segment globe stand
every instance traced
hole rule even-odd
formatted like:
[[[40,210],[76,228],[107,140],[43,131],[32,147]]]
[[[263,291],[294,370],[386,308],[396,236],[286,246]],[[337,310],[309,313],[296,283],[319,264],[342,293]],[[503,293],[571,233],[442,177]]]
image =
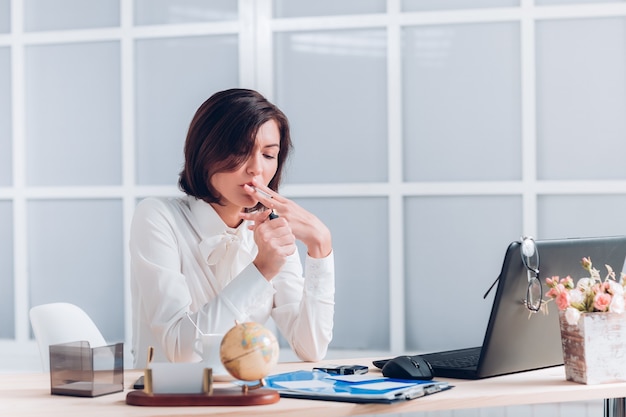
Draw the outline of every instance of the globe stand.
[[[261,378],[257,384],[253,385],[243,384],[242,387],[242,392],[244,393],[248,393],[249,390],[252,390],[259,389],[265,386],[266,384],[263,378]]]
[[[127,394],[126,401],[127,405],[142,406],[241,406],[273,404],[279,401],[280,397],[278,391],[264,388],[264,380],[260,380],[258,384],[250,386],[244,384],[242,388],[234,387],[225,388],[219,387],[214,387],[212,369],[207,367],[203,370],[202,393],[153,393],[152,369],[147,368],[144,372],[144,389],[132,391]]]

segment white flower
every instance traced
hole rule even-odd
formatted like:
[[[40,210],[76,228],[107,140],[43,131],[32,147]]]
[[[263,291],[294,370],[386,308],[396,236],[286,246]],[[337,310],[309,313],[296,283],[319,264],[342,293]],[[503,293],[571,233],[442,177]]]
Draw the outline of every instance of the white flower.
[[[594,283],[592,279],[587,277],[583,278],[580,278],[577,283],[576,285],[576,289],[580,290],[582,292],[586,292],[591,289]]]
[[[567,321],[568,324],[572,325],[576,325],[578,322],[581,315],[581,313],[578,309],[570,307],[565,310],[565,317]]]
[[[623,296],[624,294],[624,289],[622,285],[617,282],[613,280],[609,280],[605,281],[608,282],[612,293],[615,296]]]
[[[570,304],[573,305],[579,305],[585,302],[585,294],[578,290],[574,290],[569,292],[570,300]]]
[[[624,312],[625,308],[625,300],[622,294],[619,296],[613,296],[611,303],[609,307],[609,311],[614,312],[620,314]]]

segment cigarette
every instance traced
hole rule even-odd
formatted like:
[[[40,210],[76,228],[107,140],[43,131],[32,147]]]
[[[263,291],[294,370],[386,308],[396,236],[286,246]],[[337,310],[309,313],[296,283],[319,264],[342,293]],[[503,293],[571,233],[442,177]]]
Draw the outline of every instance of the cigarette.
[[[274,197],[273,196],[266,192],[260,189],[255,187],[255,191],[258,193],[262,194],[264,196],[269,199],[271,199]],[[274,211],[272,208],[271,211],[269,215],[269,219],[272,220],[278,218],[278,216]]]
[[[258,188],[255,188],[255,190],[256,192],[261,194],[267,198],[272,200],[273,196],[266,192]]]

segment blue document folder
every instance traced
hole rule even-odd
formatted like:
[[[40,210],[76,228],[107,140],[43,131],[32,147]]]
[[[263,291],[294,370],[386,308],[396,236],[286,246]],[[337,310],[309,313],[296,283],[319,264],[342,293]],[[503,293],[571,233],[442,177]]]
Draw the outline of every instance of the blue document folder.
[[[361,403],[389,403],[410,400],[451,388],[452,386],[445,382],[429,380],[407,380],[388,378],[374,374],[352,375],[333,375],[320,371],[297,371],[267,376],[265,380],[267,387],[278,391],[281,397]]]

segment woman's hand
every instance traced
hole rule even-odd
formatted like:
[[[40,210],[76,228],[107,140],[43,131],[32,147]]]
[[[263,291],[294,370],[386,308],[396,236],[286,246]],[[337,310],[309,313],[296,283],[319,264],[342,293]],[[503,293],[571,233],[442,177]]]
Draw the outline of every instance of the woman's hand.
[[[332,242],[331,233],[324,223],[319,220],[316,216],[301,207],[294,202],[282,196],[254,180],[252,181],[255,188],[248,186],[244,187],[250,195],[254,195],[259,202],[269,209],[274,210],[279,217],[271,222],[281,219],[286,220],[295,238],[303,242],[307,247],[308,255],[314,258],[322,258],[328,256],[332,250]],[[254,188],[262,190],[258,193]]]
[[[279,218],[273,219],[269,218],[270,210],[253,213],[241,213],[241,217],[247,220],[252,220],[255,224],[249,227],[254,233],[254,239],[258,249],[258,253],[253,263],[265,278],[269,281],[277,274],[285,263],[287,257],[293,254],[296,250],[296,239],[286,219]]]

